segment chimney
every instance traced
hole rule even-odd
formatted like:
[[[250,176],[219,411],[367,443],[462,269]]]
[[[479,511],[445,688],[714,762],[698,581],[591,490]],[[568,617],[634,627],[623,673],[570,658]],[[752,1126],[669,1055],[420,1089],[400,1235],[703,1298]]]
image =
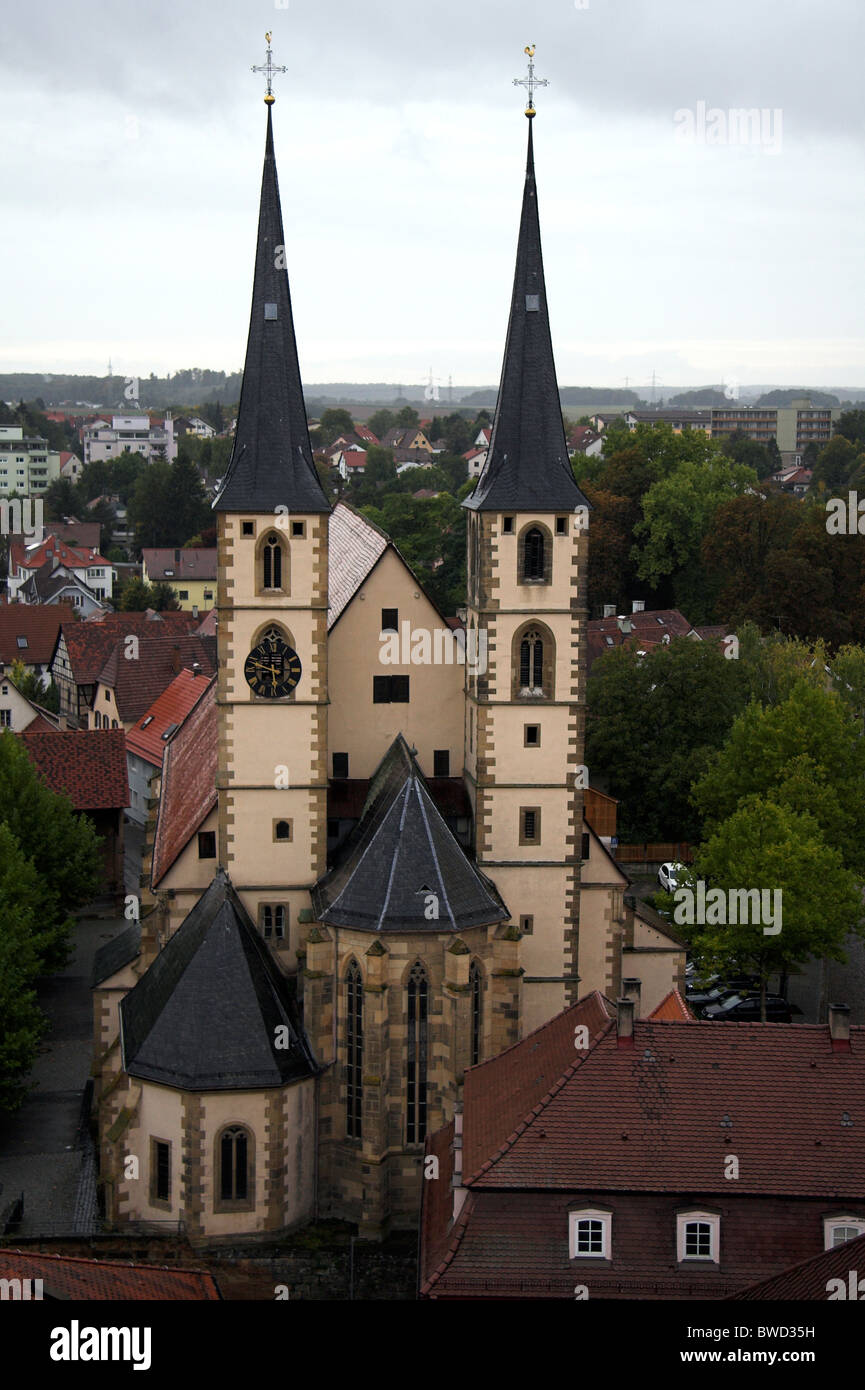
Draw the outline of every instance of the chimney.
[[[617,1016],[617,1048],[631,1048],[635,1047],[634,1034],[634,1000],[627,998],[620,998],[616,1000]]]
[[[629,617],[620,615],[617,618],[617,624],[621,632],[625,635],[631,634],[632,629],[632,624]]]
[[[616,604],[605,604],[603,612],[604,619],[615,616],[616,612]]]
[[[641,1017],[641,980],[638,978],[626,978],[622,980],[622,986],[623,994],[625,998],[632,1001],[634,1006],[634,1019]]]
[[[643,612],[645,608],[645,600],[634,599],[632,602],[632,614]]]
[[[194,678],[196,678],[200,675],[201,671],[201,667],[199,662],[195,661],[192,665],[192,673]]]
[[[828,1009],[829,1021],[829,1028],[832,1050],[836,1052],[851,1052],[850,1033],[850,1007],[845,1004],[830,1004]]]
[[[198,604],[193,604],[192,609],[192,613],[194,618],[198,618],[199,614]]]

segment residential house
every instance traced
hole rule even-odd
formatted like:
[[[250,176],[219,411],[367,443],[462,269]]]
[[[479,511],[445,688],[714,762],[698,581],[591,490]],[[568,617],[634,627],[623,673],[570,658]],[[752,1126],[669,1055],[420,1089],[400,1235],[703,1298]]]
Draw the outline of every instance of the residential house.
[[[388,431],[382,441],[383,446],[392,450],[395,463],[400,464],[412,462],[419,464],[431,464],[433,457],[432,445],[422,429],[416,428],[404,429],[396,427]]]
[[[183,668],[150,706],[143,716],[127,731],[126,741],[128,774],[130,794],[129,818],[143,827],[148,821],[152,778],[161,772],[163,757],[167,746],[180,729],[189,714],[206,692],[210,683],[199,670]]]
[[[380,442],[379,438],[364,424],[357,424],[355,427],[355,433],[363,445],[374,445],[378,446]]]
[[[597,992],[584,997],[500,1055],[465,1071],[462,1112],[428,1140],[427,1156],[437,1158],[438,1180],[422,1182],[421,1298],[723,1300],[865,1232],[865,1128],[857,1122],[865,1072],[865,1027],[851,1028],[845,1006],[832,1006],[829,1025],[695,1022],[665,1001],[652,1017],[642,1018],[635,998],[620,997],[615,1005]]]
[[[66,793],[76,811],[85,814],[93,824],[102,841],[103,859],[103,891],[113,895],[116,907],[121,907],[124,895],[124,813],[129,801],[124,733],[119,730],[44,731],[30,726],[20,735],[21,741],[36,768],[53,791]]]
[[[8,589],[10,599],[17,598],[32,575],[45,567],[49,575],[61,567],[67,576],[73,575],[100,601],[113,598],[113,576],[111,564],[94,548],[80,548],[62,540],[50,530],[42,541],[10,541],[9,554]]]
[[[116,639],[96,680],[88,723],[91,728],[122,727],[127,731],[146,714],[155,700],[165,691],[182,669],[187,668],[197,675],[211,676],[216,671],[216,644],[214,639],[202,638],[193,634],[161,635],[148,633],[137,638],[125,633]]]
[[[674,637],[687,636],[700,641],[697,631],[677,609],[645,611],[640,600],[633,600],[631,614],[616,615],[615,605],[606,605],[603,619],[591,619],[587,625],[588,665],[589,671],[595,659],[607,650],[634,641],[643,654],[660,645],[668,645]]]
[[[172,588],[182,608],[189,611],[205,611],[215,604],[217,571],[217,548],[190,547],[186,548],[146,548],[142,550],[142,576],[145,582],[153,585],[164,583]]]
[[[83,463],[77,455],[68,451],[61,451],[59,455],[60,463],[60,477],[69,480],[74,486],[79,481],[83,468]]]
[[[367,459],[367,451],[354,446],[340,450],[336,458],[335,465],[343,479],[347,480],[351,477],[364,475]]]
[[[84,464],[99,460],[105,460],[117,457],[126,452],[139,453],[150,462],[154,457],[163,457],[172,463],[177,455],[177,442],[175,437],[172,418],[168,414],[161,425],[152,422],[148,415],[113,415],[109,426],[104,420],[98,419],[83,429]]]
[[[9,729],[14,733],[21,733],[26,728],[37,727],[45,731],[59,728],[59,718],[23,695],[13,681],[9,672],[0,674],[0,730]]]
[[[198,625],[198,618],[191,613],[181,612],[158,613],[152,610],[144,612],[105,613],[84,622],[63,622],[51,670],[60,698],[60,713],[68,719],[72,727],[86,726],[99,676],[118,640],[127,636],[141,637],[151,632],[175,635],[186,634]]]
[[[603,439],[601,434],[590,426],[577,425],[572,430],[568,438],[569,455],[573,458],[576,453],[591,457],[603,455]]]
[[[70,605],[60,603],[45,607],[18,603],[12,604],[2,603],[0,607],[0,671],[9,672],[16,661],[22,661],[27,674],[37,677],[45,689],[49,687],[52,667],[58,646],[62,624],[73,622],[73,611]]]
[[[45,492],[50,485],[60,477],[61,457],[59,453],[49,449],[47,439],[37,436],[25,437],[23,427],[14,425],[0,425],[0,496],[16,493],[20,497],[37,497]]]
[[[488,448],[487,446],[481,447],[474,446],[461,456],[467,461],[467,477],[472,478],[479,477],[486,463]]]

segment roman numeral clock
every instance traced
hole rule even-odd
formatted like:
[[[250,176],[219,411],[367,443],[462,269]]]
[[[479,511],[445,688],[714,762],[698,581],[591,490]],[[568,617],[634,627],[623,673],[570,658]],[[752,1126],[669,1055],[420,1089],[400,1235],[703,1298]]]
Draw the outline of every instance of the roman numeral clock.
[[[275,627],[265,632],[258,643],[250,652],[245,662],[244,671],[245,679],[254,693],[262,698],[271,699],[283,698],[293,691],[301,678],[302,666],[297,652],[287,644]]]

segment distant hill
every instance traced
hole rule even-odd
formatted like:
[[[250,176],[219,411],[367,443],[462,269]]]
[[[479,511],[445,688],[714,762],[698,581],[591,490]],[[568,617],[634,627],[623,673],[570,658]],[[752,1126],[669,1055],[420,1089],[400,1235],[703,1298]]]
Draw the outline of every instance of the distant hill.
[[[796,399],[809,398],[815,407],[835,407],[840,406],[841,402],[837,395],[808,388],[780,388],[763,393],[756,402],[756,406],[779,407],[789,406]]]
[[[724,392],[714,387],[706,387],[684,391],[668,398],[667,406],[691,409],[695,409],[714,406],[724,406],[730,403],[729,398],[725,396]]]

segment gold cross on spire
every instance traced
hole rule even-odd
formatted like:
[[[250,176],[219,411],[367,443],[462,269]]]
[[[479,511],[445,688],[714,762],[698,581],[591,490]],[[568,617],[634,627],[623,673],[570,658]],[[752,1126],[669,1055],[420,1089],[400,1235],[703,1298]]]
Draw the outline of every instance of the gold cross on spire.
[[[272,78],[274,73],[286,73],[287,67],[274,65],[272,59],[271,42],[272,36],[271,32],[267,32],[265,37],[267,42],[266,59],[264,65],[253,65],[251,69],[254,73],[261,73],[265,74],[267,81],[266,93],[264,98],[265,104],[272,105],[275,100],[272,90]]]
[[[513,85],[523,85],[528,91],[528,101],[525,112],[526,116],[531,119],[536,114],[533,102],[533,93],[535,87],[550,85],[547,79],[539,79],[535,77],[533,59],[535,51],[535,45],[525,46],[524,52],[528,57],[528,77],[513,79]]]

